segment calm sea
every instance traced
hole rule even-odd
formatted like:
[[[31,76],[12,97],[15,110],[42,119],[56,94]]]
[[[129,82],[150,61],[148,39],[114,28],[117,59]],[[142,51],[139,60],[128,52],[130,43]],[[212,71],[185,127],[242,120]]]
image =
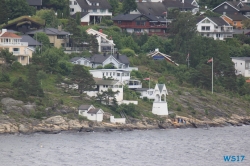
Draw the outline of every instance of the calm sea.
[[[250,166],[250,126],[244,126],[240,127],[236,127],[210,128],[209,130],[201,129],[178,129],[156,130],[140,131],[118,132],[83,133],[65,132],[58,134],[46,134],[38,133],[30,135],[0,135],[0,165],[3,166],[169,166],[222,166],[226,165],[233,166]],[[224,155],[245,155],[243,162],[224,162]]]

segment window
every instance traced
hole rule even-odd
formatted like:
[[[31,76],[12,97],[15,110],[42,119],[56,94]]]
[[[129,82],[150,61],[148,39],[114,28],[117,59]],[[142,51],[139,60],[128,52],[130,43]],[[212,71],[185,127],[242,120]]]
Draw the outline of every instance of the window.
[[[223,12],[223,15],[226,15],[226,12]]]
[[[93,12],[97,12],[97,9],[93,9]]]
[[[238,24],[236,23],[238,22],[234,21],[234,25]]]
[[[69,5],[72,5],[72,1],[69,1]]]
[[[20,50],[18,49],[20,48],[13,48],[13,52],[14,50],[15,52]]]
[[[119,88],[122,88],[122,85],[119,85]]]
[[[26,58],[23,56],[21,56],[21,60],[24,60]]]
[[[77,5],[77,3],[78,2],[74,1],[74,5]]]
[[[73,12],[74,12],[74,8],[71,8],[70,11]]]
[[[210,26],[202,26],[201,29],[203,31],[210,31]]]
[[[145,26],[143,25],[145,25],[145,21],[136,21],[136,25],[140,26],[141,25]]]
[[[201,22],[203,23],[209,23],[211,22],[207,19],[203,21]]]
[[[220,36],[220,34],[216,34],[216,37],[219,38]]]
[[[57,35],[57,39],[65,39],[66,38],[65,35]]]
[[[123,22],[121,21],[116,22],[119,24],[120,24]]]
[[[104,9],[100,9],[100,11],[101,13],[105,13],[106,10]]]
[[[120,73],[117,73],[117,76],[120,76]]]
[[[226,5],[224,5],[224,9],[227,9],[229,7]]]
[[[241,63],[240,63],[241,65],[243,64]]]
[[[115,76],[115,72],[113,72],[113,76]]]

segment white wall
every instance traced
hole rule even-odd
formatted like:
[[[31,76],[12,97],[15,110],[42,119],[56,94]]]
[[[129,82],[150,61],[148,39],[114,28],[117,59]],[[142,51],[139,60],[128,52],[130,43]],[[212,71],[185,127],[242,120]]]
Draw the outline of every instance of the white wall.
[[[118,102],[123,100],[123,90],[123,85],[121,85],[122,87],[120,88],[111,88],[113,92],[114,90],[114,92],[118,90],[119,92],[116,96],[115,94],[116,99]],[[104,87],[103,85],[100,85],[99,88],[99,93],[101,93],[102,91],[106,91],[109,90],[107,89],[111,87]]]
[[[126,118],[114,118],[114,116],[110,116],[110,122],[112,123],[116,123],[125,124],[126,122]]]
[[[250,77],[250,71],[245,69],[246,63],[245,65],[245,60],[233,59],[231,60],[234,62],[235,66],[235,70],[236,70],[238,71],[234,73],[237,75],[243,74],[241,75],[245,77]]]
[[[153,105],[152,109],[152,113],[158,115],[168,115],[168,107],[167,102],[154,102]]]
[[[106,78],[110,77],[114,79],[114,80],[118,80],[122,82],[126,80],[130,80],[130,72],[126,71],[118,71],[115,69],[102,69],[98,70],[90,70],[90,72],[93,76],[94,77],[99,78],[103,78],[104,75]],[[127,74],[128,74],[128,76],[124,76]],[[119,77],[118,75],[119,73]]]
[[[127,105],[131,103],[132,104],[138,105],[138,101],[126,100],[122,100],[124,101],[118,102],[118,105],[123,104],[127,104]]]
[[[103,118],[103,113],[100,111],[99,110],[97,114],[92,114],[88,113],[87,115],[87,119],[94,121],[101,122],[102,122]]]
[[[77,12],[81,12],[81,8],[77,2],[77,5],[74,5],[74,1],[76,0],[69,0],[73,3],[70,5],[69,4],[70,10],[70,14],[72,15],[76,13]],[[74,8],[74,12],[71,12],[71,8]]]
[[[81,22],[88,22],[89,24],[90,18],[89,14],[85,15],[85,16],[81,18]]]
[[[120,64],[113,56],[110,56],[110,57],[106,59],[103,63],[103,67],[104,66],[108,64],[113,63],[114,65],[117,69],[121,67],[120,66],[121,62]]]

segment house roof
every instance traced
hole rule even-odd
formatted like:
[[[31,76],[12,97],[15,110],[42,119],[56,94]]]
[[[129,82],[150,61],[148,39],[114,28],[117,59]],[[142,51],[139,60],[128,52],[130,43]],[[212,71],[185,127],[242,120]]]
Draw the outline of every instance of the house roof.
[[[10,26],[14,24],[18,24],[26,21],[30,21],[30,22],[41,26],[45,25],[45,20],[42,19],[38,17],[22,16],[20,17],[19,17],[15,19],[8,21],[8,23],[6,24],[2,24],[2,28],[4,28]]]
[[[4,37],[4,38],[20,38],[21,39],[21,36],[19,36],[11,32],[6,32],[2,34],[0,37]],[[1,31],[0,31],[1,32]],[[1,33],[0,33],[1,34]]]
[[[176,63],[171,59],[170,58],[171,56],[164,54],[158,51],[155,51],[150,53],[146,56],[148,56],[153,57],[158,55],[162,55],[164,57],[170,62],[177,66],[178,66],[180,65]]]
[[[74,62],[84,57],[75,57],[71,59],[70,58],[70,62]]]
[[[39,32],[42,32],[48,35],[70,35],[70,32],[68,32],[61,30],[61,31],[55,28],[43,28],[45,29],[41,29],[28,32],[26,33],[30,35],[35,34]]]
[[[72,15],[70,16],[75,19],[76,19],[77,13],[80,13],[80,18],[81,18],[87,15],[88,14],[90,13],[88,12],[77,12]]]
[[[250,60],[250,57],[230,57],[233,59],[239,60],[248,61]]]
[[[96,109],[91,109],[86,113],[95,114],[97,114],[101,109],[102,114],[103,113],[102,109],[98,108],[94,108]]]
[[[233,32],[233,34],[246,34],[250,32],[250,29],[234,29]]]
[[[235,9],[235,10],[240,11],[250,11],[250,7],[248,5],[244,4],[239,1],[226,1],[217,6],[213,9],[212,10],[212,11],[216,9],[226,3],[227,4]]]
[[[150,22],[151,21],[163,21],[165,22],[166,20],[160,17],[158,18],[155,16],[151,14],[150,15],[146,14],[122,14],[118,15],[112,18],[112,20],[117,21],[132,21],[139,17],[144,16],[148,18]]]
[[[147,88],[139,88],[135,89],[135,91],[146,91],[150,89]]]
[[[129,61],[127,56],[125,55],[119,55],[119,56],[118,58],[117,54],[113,55],[108,55],[104,56],[103,54],[97,54],[93,55],[93,56],[89,58],[85,58],[91,61],[92,63],[101,64],[107,59],[111,56],[112,56],[119,62],[125,64],[129,64]]]
[[[118,83],[120,81],[118,80],[105,80],[97,78],[94,78],[94,79],[96,83],[96,85],[114,85]]]
[[[245,16],[241,14],[225,14],[227,15],[223,15],[223,16],[227,17],[232,20],[235,21],[241,21],[246,19],[250,19]]]
[[[27,0],[27,3],[31,6],[42,6],[42,0]]]
[[[166,15],[162,12],[166,12],[166,8],[165,7],[162,3],[156,2],[137,2],[137,10],[142,14],[147,14],[145,15],[151,14],[155,16],[164,16]]]
[[[191,5],[191,3],[184,1],[184,3],[181,2],[183,1],[177,0],[164,0],[162,3],[164,4],[166,8],[180,8],[191,9],[196,8],[195,6]]]
[[[160,92],[162,92],[163,88],[165,85],[166,84],[157,84],[158,87]]]
[[[106,0],[87,0],[91,3],[99,3],[99,6],[90,6],[87,2],[86,0],[76,0],[82,9],[88,9],[86,10],[91,9],[110,9],[112,8],[108,1]]]
[[[21,38],[22,36],[21,42],[27,42],[28,44],[28,46],[41,46],[42,44],[33,38],[28,35],[22,35]]]
[[[230,24],[226,22],[223,18],[219,17],[199,17],[197,18],[198,22],[197,24],[206,19],[208,19],[218,26],[222,26],[225,25],[230,26]]]
[[[78,109],[81,110],[87,110],[93,105],[80,105]]]

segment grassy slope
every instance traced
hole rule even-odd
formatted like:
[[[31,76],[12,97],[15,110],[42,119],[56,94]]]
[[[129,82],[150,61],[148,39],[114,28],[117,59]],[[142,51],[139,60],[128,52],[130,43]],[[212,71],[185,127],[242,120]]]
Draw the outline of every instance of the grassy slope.
[[[169,112],[177,114],[177,115],[190,117],[191,116],[201,119],[205,116],[211,119],[218,116],[227,117],[231,116],[234,113],[241,115],[248,115],[250,112],[249,106],[249,102],[239,97],[235,97],[234,94],[225,94],[217,93],[211,94],[211,92],[197,88],[194,88],[187,84],[183,84],[182,87],[175,83],[175,78],[171,76],[166,77],[166,78],[168,93],[167,100],[168,102]],[[62,103],[62,100],[64,106],[73,107],[77,109],[78,106],[82,104],[92,104],[97,107],[101,107],[105,112],[109,112],[117,117],[121,116],[109,108],[96,102],[93,98],[90,98],[84,95],[80,95],[77,91],[70,90],[66,92],[65,90],[56,85],[56,76],[48,74],[46,79],[41,81],[42,88],[44,89],[45,94],[45,98],[41,99],[40,102],[41,108],[44,109],[56,103]],[[141,115],[147,117],[156,118],[158,117],[151,113],[152,101],[145,101],[138,99],[140,104],[136,107],[140,110]],[[148,68],[144,66],[142,66],[138,69],[146,71],[150,74],[152,80],[156,81],[162,74],[153,72]],[[24,70],[20,70],[18,71],[14,71],[10,73],[11,81],[20,76],[26,79],[25,73],[27,72]],[[9,83],[4,83],[0,82],[0,89],[9,92],[13,89]],[[63,115],[71,118],[78,118],[76,113],[73,115]],[[56,107],[63,107],[60,104]],[[39,99],[35,98],[34,100],[35,102]],[[73,97],[75,96],[81,96],[79,97]]]

